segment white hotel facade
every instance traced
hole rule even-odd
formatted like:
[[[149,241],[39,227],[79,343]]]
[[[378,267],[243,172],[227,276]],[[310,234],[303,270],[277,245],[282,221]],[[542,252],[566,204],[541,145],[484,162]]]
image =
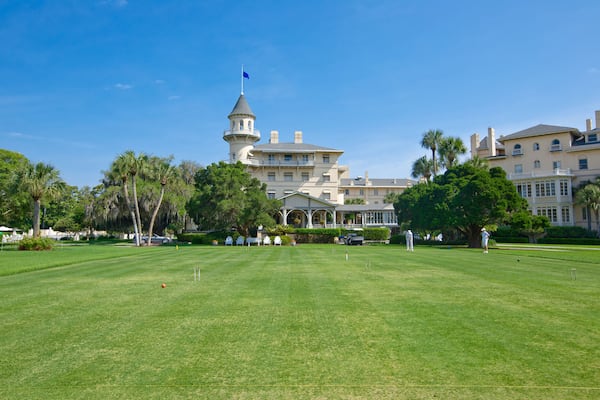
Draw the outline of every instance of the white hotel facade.
[[[302,131],[295,131],[291,142],[280,141],[279,131],[271,130],[267,143],[260,144],[261,135],[255,126],[256,118],[243,94],[241,94],[229,116],[229,129],[224,132],[223,138],[229,145],[229,162],[234,163],[239,161],[247,166],[251,175],[267,185],[267,193],[270,198],[280,199],[283,204],[279,214],[281,224],[308,227],[370,227],[381,226],[394,227],[398,225],[393,205],[384,203],[385,196],[390,193],[400,193],[417,182],[409,179],[369,179],[367,172],[364,177],[350,178],[349,168],[339,163],[343,150],[336,149],[305,143]],[[344,204],[346,199],[362,198],[364,204],[359,205]]]

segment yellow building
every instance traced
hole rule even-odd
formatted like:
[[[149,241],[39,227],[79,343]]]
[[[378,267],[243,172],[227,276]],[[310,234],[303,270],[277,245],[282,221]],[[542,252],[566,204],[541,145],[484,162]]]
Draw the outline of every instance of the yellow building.
[[[349,178],[349,168],[338,163],[344,151],[305,143],[302,131],[294,131],[293,141],[285,142],[280,140],[279,131],[271,130],[268,142],[263,144],[257,144],[261,138],[260,132],[255,128],[256,117],[242,93],[229,116],[229,129],[224,132],[223,139],[229,143],[229,162],[233,163],[239,161],[246,165],[251,175],[267,185],[268,197],[282,200],[281,224],[299,224],[303,226],[320,226],[357,225],[358,220],[362,226],[397,226],[397,220],[392,204],[384,205],[383,199],[388,192],[399,193],[416,182],[406,179],[392,179],[354,180]],[[355,198],[354,185],[366,187],[362,192],[368,196],[364,205],[344,205],[345,197]],[[349,215],[353,217],[350,224]]]
[[[528,201],[529,208],[534,215],[546,215],[554,226],[578,226],[587,227],[588,216],[585,209],[574,202],[573,190],[586,183],[595,180],[600,174],[600,111],[595,111],[596,128],[592,130],[592,120],[586,120],[586,129],[582,132],[576,128],[541,124],[513,133],[497,137],[493,128],[488,128],[488,135],[480,141],[479,134],[471,135],[471,154],[488,160],[490,167],[500,167],[506,171],[508,179],[514,182],[518,192]]]

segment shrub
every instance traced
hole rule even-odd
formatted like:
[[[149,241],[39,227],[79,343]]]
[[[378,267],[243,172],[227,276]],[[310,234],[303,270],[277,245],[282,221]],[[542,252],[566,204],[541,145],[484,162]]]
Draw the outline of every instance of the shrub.
[[[295,238],[298,243],[334,243],[334,238],[341,236],[341,229],[337,228],[317,228],[313,229],[307,228],[296,228],[295,231]]]
[[[390,232],[389,228],[388,228],[382,227],[384,228],[365,228],[363,231],[363,237],[367,240],[386,240],[390,238]]]
[[[51,250],[54,243],[52,239],[46,238],[23,238],[19,243],[18,249],[27,251],[32,250],[40,251],[41,250]]]
[[[546,229],[546,238],[596,238],[596,232],[590,231],[582,227],[574,226],[552,226],[547,228]]]

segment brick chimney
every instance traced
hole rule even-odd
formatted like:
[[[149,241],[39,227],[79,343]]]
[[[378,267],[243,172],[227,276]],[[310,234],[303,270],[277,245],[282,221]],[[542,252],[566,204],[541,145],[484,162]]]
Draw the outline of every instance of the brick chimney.
[[[475,133],[471,135],[470,140],[471,154],[471,158],[473,158],[477,156],[477,149],[479,145],[480,141],[479,134],[477,133]]]
[[[487,139],[488,143],[488,154],[491,158],[496,156],[496,148],[495,131],[492,127],[488,127],[488,134]]]

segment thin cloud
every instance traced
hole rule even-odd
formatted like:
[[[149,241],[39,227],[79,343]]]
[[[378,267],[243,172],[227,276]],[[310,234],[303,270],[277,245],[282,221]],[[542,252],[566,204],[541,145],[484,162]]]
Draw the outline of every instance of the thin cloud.
[[[118,83],[114,85],[114,88],[121,90],[129,90],[133,88],[133,85],[120,83]]]
[[[588,73],[592,74],[596,74],[600,73],[600,69],[595,67],[591,67],[588,69]]]

